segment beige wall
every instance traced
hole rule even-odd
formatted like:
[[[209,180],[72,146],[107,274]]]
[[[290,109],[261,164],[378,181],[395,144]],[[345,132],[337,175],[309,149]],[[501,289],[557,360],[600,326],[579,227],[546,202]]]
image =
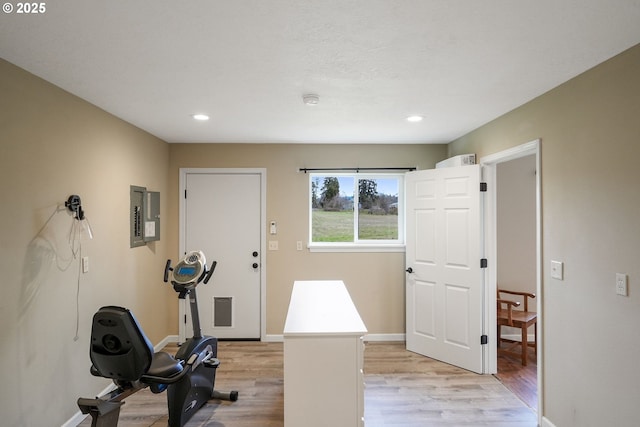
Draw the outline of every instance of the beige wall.
[[[306,249],[301,252],[296,250],[296,241],[308,242],[308,175],[297,171],[302,167],[393,167],[416,166],[422,169],[431,168],[446,156],[446,145],[333,145],[257,144],[170,144],[170,180],[169,221],[173,226],[168,232],[171,249],[178,250],[178,209],[179,197],[178,180],[180,168],[252,168],[259,167],[267,169],[267,221],[277,220],[279,250],[267,252],[267,335],[282,334],[292,286],[295,280],[324,279],[339,279],[344,281],[370,333],[375,334],[404,334],[404,253],[311,253]]]
[[[450,144],[450,155],[473,152],[482,157],[541,137],[541,176],[542,182],[544,366],[544,417],[559,427],[617,425],[621,426],[640,425],[640,413],[636,410],[640,393],[640,342],[637,338],[640,321],[640,226],[638,220],[640,209],[640,168],[638,164],[640,152],[640,44],[627,51]],[[615,295],[615,272],[627,273],[629,277],[629,298]],[[565,280],[551,279],[548,267],[551,259],[565,262]]]
[[[166,211],[167,202],[169,145],[28,73],[0,59],[0,193],[2,200],[0,222],[2,279],[0,283],[0,349],[1,371],[0,404],[1,424],[8,426],[59,426],[79,410],[74,402],[82,395],[90,398],[110,383],[106,380],[93,379],[89,373],[89,337],[91,316],[101,305],[116,304],[131,307],[154,344],[165,337],[176,322],[164,314],[176,300],[161,278],[168,251],[165,239],[145,247],[129,249],[129,185],[140,185],[162,192],[162,212]],[[79,338],[74,341],[76,324],[76,292],[78,284],[78,260],[72,257],[68,239],[72,219],[65,210],[54,215],[46,228],[41,230],[49,217],[72,194],[78,194],[94,231],[94,239],[82,241],[82,255],[90,258],[90,272],[80,275],[79,312]],[[160,229],[164,235],[168,229],[166,219]]]
[[[496,168],[496,185],[497,189],[496,206],[496,214],[498,223],[497,232],[497,279],[499,288],[536,293],[536,157],[532,155],[498,164]],[[535,300],[534,306],[529,309],[535,311]]]

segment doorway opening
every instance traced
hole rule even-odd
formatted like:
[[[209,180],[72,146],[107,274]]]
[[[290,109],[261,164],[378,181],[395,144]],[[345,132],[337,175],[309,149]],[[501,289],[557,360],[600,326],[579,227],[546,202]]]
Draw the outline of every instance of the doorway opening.
[[[494,191],[488,191],[485,209],[486,251],[490,266],[487,273],[487,311],[486,320],[492,343],[488,350],[487,372],[494,374],[502,383],[531,408],[541,414],[541,354],[541,248],[540,173],[539,139],[517,147],[482,158],[483,178]],[[529,310],[538,312],[537,352],[529,348],[527,358],[527,365],[523,366],[519,358],[497,354],[497,333],[496,322],[496,292],[498,288],[532,293],[537,296]],[[503,327],[502,335],[507,337],[520,335],[518,330]],[[534,333],[532,327],[528,334],[532,342]]]

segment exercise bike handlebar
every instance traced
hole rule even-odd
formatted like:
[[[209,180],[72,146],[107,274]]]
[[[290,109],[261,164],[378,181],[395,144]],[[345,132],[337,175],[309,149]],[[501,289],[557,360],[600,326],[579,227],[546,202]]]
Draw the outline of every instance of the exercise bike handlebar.
[[[214,271],[217,265],[217,261],[213,261],[211,267],[206,274],[206,275],[203,281],[204,284],[207,284],[211,278]]]
[[[165,269],[164,272],[164,282],[167,283],[169,279],[169,272],[174,270],[171,267],[171,259],[168,259],[166,263]]]

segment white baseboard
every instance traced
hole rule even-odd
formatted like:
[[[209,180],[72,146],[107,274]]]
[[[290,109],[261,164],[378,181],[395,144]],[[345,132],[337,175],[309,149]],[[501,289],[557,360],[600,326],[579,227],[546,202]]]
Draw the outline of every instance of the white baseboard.
[[[284,340],[284,336],[281,334],[268,334],[264,336],[261,341],[266,342],[283,342]]]
[[[398,334],[366,334],[364,338],[365,342],[403,342],[406,340],[406,336],[404,333]]]
[[[521,341],[521,335],[519,334],[501,334],[501,338],[517,341]],[[533,343],[535,339],[535,337],[533,334],[529,334],[527,337],[528,342]]]
[[[154,347],[154,351],[157,352],[159,351],[167,345],[173,343],[178,343],[179,341],[179,336],[177,335],[168,335],[156,345]]]
[[[85,414],[82,414],[79,410],[76,414],[61,426],[62,427],[76,427],[89,415]]]
[[[543,415],[541,423],[541,427],[556,427],[552,422],[545,417]]]

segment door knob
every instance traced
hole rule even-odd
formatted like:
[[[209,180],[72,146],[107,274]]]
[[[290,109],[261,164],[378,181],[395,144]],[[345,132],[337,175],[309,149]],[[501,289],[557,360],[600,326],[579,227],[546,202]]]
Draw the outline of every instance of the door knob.
[[[256,251],[255,250],[252,254],[253,257],[258,257],[258,252]]]
[[[408,273],[413,273],[413,271],[412,267],[408,267],[405,271]]]
[[[257,264],[259,263],[253,263],[252,266],[254,269],[257,269],[259,265]]]

